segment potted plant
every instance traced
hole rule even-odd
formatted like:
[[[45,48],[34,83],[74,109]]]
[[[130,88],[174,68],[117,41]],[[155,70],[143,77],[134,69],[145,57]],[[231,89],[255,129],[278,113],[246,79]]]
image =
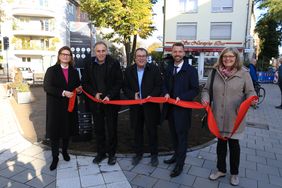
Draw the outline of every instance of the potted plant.
[[[9,88],[18,104],[23,104],[32,102],[31,101],[31,95],[30,88],[28,84],[23,82],[22,76],[20,72],[16,72],[15,77],[15,81],[9,84],[8,85],[8,90]]]

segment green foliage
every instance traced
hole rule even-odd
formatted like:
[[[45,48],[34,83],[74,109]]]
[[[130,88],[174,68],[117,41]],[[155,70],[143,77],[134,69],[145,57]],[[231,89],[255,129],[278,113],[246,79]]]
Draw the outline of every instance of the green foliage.
[[[111,55],[111,56],[118,60],[121,64],[123,60],[122,56],[123,57],[122,49],[119,48],[114,45],[112,45],[109,47],[109,51]]]
[[[260,47],[261,51],[259,55],[259,59],[265,58],[263,59],[267,61],[268,61],[273,57],[277,57],[279,54],[278,46],[280,45],[282,34],[277,28],[279,28],[277,21],[275,21],[271,15],[265,14],[257,23],[255,30],[255,32],[257,32],[260,39]]]
[[[23,82],[23,80],[22,73],[19,71],[17,71],[15,75],[14,82],[8,84],[8,87],[12,89],[14,89],[20,92],[26,92],[30,91],[30,88],[28,84]]]
[[[137,35],[144,39],[151,35],[154,29],[152,26],[152,1],[148,0],[85,0],[81,0],[80,3],[83,11],[87,12],[89,17],[93,22],[96,27],[104,27],[113,29],[114,32],[107,34],[105,38],[114,40],[116,42],[124,44],[126,49],[127,63],[130,63],[130,53],[136,49],[131,49],[132,44],[131,43],[132,37]],[[114,36],[118,35],[118,37]]]
[[[278,57],[279,53],[278,47],[281,45],[282,37],[282,1],[280,0],[255,0],[256,3],[259,3],[259,9],[263,9],[267,11],[266,13],[262,15],[260,19],[257,23],[255,30],[255,32],[257,32],[260,39],[260,48],[259,59],[261,62],[261,66],[263,70],[264,68],[268,66],[269,62],[269,60],[273,57]]]
[[[271,14],[274,19],[279,22],[280,21],[281,23],[282,19],[282,1],[280,0],[256,0],[257,3],[260,3],[259,6],[260,9],[268,9],[268,13]]]
[[[163,61],[162,60],[163,53],[161,52],[152,51],[152,52],[149,54],[153,57],[151,58],[157,62]]]

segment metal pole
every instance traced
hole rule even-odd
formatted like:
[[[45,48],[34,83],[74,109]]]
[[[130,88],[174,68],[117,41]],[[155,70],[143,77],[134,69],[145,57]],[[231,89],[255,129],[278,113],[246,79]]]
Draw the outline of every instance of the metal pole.
[[[7,80],[9,83],[9,69],[8,56],[8,49],[6,49],[6,56],[7,70]]]

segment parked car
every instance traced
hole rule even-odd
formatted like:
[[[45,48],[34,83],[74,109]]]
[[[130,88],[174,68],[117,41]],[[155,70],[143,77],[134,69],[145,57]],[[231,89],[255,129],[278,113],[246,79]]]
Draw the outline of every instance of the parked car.
[[[23,81],[27,82],[29,84],[33,84],[33,71],[28,67],[19,67],[18,66],[17,71],[22,73]]]

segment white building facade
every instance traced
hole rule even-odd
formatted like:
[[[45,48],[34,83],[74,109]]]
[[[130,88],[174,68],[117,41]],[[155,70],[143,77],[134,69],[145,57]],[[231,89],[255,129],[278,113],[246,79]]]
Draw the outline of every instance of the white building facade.
[[[172,44],[176,42],[182,42],[185,46],[186,56],[191,59],[191,64],[197,68],[200,79],[207,79],[208,74],[215,62],[216,62],[220,52],[226,47],[235,47],[248,58],[251,58],[254,50],[253,39],[250,34],[253,10],[252,0],[173,0],[165,0],[164,9],[164,54],[170,54]]]
[[[8,61],[9,69],[12,69],[16,67],[30,67],[35,72],[45,72],[47,68],[55,63],[57,59],[57,52],[60,47],[70,44],[70,36],[69,25],[70,21],[88,21],[86,15],[77,10],[79,10],[77,1],[73,0],[16,0],[10,1],[4,0],[1,6],[5,12],[5,16],[4,20],[1,24],[1,39],[5,36],[9,37],[9,50],[2,50],[3,61],[2,64],[6,64]]]

